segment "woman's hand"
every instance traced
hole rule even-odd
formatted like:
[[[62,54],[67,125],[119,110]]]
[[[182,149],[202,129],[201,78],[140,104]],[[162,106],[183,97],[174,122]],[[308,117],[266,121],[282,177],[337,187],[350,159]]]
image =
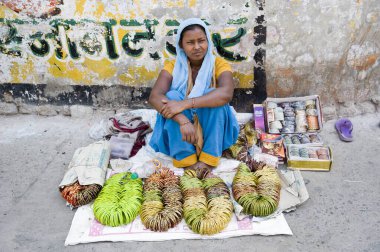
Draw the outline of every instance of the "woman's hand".
[[[197,138],[195,128],[193,124],[189,121],[189,122],[182,124],[180,124],[180,131],[182,135],[182,140],[188,142],[192,144],[195,144],[197,140]]]
[[[166,118],[169,119],[185,110],[186,109],[183,103],[183,101],[178,101],[163,99],[162,102],[164,104],[161,109],[160,113]]]

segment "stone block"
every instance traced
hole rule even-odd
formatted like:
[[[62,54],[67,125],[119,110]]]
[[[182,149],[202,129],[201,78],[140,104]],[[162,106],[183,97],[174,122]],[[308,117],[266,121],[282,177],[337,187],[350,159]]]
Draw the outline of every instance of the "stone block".
[[[359,110],[361,114],[371,113],[375,113],[376,111],[376,105],[370,101],[366,101],[364,102],[363,102],[357,105],[357,109]]]
[[[61,112],[60,113],[65,116],[71,116],[71,111],[69,106],[68,105],[64,105],[61,109]]]
[[[131,109],[125,108],[121,108],[117,109],[115,114],[126,113],[130,111],[131,111]]]
[[[23,103],[21,103],[17,106],[19,106],[19,113],[24,114],[36,114],[37,112],[37,106],[35,105],[31,105]]]
[[[351,87],[355,87],[355,84],[353,80],[349,80],[345,79],[345,81],[343,81],[341,85],[340,85],[336,87],[339,88],[339,92],[336,93],[336,98],[339,103],[344,103],[348,101],[354,101],[355,99],[355,89]]]
[[[343,117],[350,117],[361,114],[360,113],[360,112],[353,103],[347,103],[342,106],[341,105],[338,111],[338,116]]]
[[[23,104],[23,100],[20,98],[16,98],[15,97],[14,102],[16,105],[17,106],[21,106]]]
[[[371,98],[371,101],[376,105],[380,105],[380,95],[376,96],[375,96]]]
[[[98,109],[94,109],[94,116],[105,118],[113,117],[115,114],[115,110],[113,109],[102,109],[96,108]]]
[[[0,115],[13,115],[18,113],[18,109],[16,105],[12,103],[10,103],[0,102]]]
[[[71,117],[76,118],[81,118],[86,117],[84,118],[89,118],[93,116],[93,108],[88,106],[78,105],[73,105],[71,106],[70,107],[70,111]]]
[[[380,112],[380,95],[376,96],[375,96],[371,98],[371,102],[375,105],[377,113],[378,112]]]
[[[327,107],[322,107],[322,114],[325,121],[331,120],[336,118],[337,117],[337,113],[336,108],[335,106],[325,106]]]
[[[37,114],[43,116],[54,116],[58,114],[56,108],[52,105],[40,105],[42,106],[37,106],[36,109]]]
[[[8,103],[12,103],[14,100],[13,95],[9,92],[5,91],[3,95],[4,99],[4,101]]]

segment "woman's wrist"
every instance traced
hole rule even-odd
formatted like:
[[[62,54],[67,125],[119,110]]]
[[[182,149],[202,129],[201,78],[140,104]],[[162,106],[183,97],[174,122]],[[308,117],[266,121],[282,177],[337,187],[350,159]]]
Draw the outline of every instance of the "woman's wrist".
[[[187,109],[191,109],[195,108],[195,98],[191,98],[184,100],[185,104],[185,108]]]
[[[181,126],[189,123],[190,121],[186,116],[181,113],[176,115],[172,118],[175,121]]]
[[[191,123],[189,120],[188,121],[181,123],[180,122],[180,127],[185,125]]]
[[[189,99],[185,99],[183,100],[184,106],[184,110],[191,109],[191,100]]]
[[[191,98],[191,105],[192,103],[191,108],[194,109],[195,107],[195,98]]]

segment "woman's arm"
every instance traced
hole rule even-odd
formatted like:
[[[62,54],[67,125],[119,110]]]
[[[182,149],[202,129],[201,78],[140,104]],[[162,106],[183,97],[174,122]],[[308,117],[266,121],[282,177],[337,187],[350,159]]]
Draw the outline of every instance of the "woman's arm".
[[[193,125],[186,116],[181,113],[185,108],[185,106],[188,101],[168,101],[166,94],[169,91],[172,80],[172,76],[166,70],[162,70],[159,75],[154,86],[153,87],[149,99],[149,103],[160,113],[166,118],[170,118],[177,122],[180,126],[180,130],[182,135],[182,140],[191,143],[196,143],[196,138],[195,129]],[[166,106],[167,106],[168,102],[175,104],[175,106],[173,106],[173,110],[178,112],[172,114],[170,113],[162,113]]]
[[[173,77],[167,71],[163,70],[162,70],[159,75],[154,85],[150,94],[148,102],[159,112],[161,112],[161,110],[164,104],[162,100],[166,99],[166,93],[169,91],[170,87]]]
[[[179,102],[175,101],[169,101],[166,99],[162,101],[166,104],[162,108],[161,112],[165,117],[170,118],[184,110],[192,108],[213,107],[217,107],[222,106],[228,103],[232,100],[234,90],[234,86],[232,77],[232,73],[229,71],[223,71],[219,76],[217,82],[217,88],[205,95],[198,97],[185,100]]]
[[[149,103],[160,113],[162,113],[166,106],[169,101],[166,96],[166,94],[169,90],[173,78],[172,75],[165,70],[162,70],[159,75],[154,86],[153,87],[149,99]],[[161,114],[166,118],[171,118],[177,114],[181,113],[185,109],[184,107],[188,101],[171,101],[175,102],[176,106],[173,106],[173,110],[176,110],[176,112],[171,113],[167,113]],[[189,120],[175,120],[180,124],[184,123]],[[183,117],[178,118],[182,119]]]

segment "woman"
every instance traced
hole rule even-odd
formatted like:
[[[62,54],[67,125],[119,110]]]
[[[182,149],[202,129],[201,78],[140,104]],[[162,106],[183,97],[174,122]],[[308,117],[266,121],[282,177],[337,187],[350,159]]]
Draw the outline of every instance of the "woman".
[[[209,32],[206,25],[201,19],[191,18],[182,22],[177,31],[176,44],[177,57],[175,61],[166,62],[150,94],[149,103],[159,112],[151,140],[150,145],[155,151],[163,153],[173,157],[173,166],[178,167],[189,168],[204,171],[217,166],[223,151],[236,142],[239,129],[237,121],[228,103],[232,100],[234,88],[231,67],[225,60],[212,54],[212,44]]]

